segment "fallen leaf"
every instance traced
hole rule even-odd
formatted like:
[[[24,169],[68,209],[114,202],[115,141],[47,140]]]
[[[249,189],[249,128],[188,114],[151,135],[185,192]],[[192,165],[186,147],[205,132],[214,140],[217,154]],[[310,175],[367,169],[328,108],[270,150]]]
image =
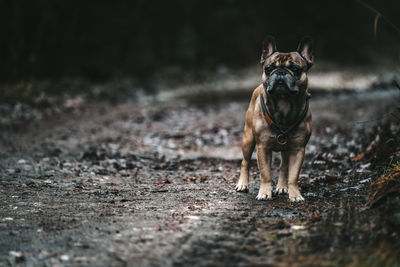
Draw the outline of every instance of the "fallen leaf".
[[[195,182],[196,181],[196,177],[192,176],[190,176],[186,179],[189,181]]]
[[[357,161],[361,160],[365,157],[365,153],[363,152],[360,153],[354,157],[350,159],[352,160],[350,161]]]

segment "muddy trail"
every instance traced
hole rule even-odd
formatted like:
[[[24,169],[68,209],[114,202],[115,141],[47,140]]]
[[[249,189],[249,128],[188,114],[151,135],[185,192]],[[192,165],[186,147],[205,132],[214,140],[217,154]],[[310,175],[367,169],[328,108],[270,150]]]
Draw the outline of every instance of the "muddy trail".
[[[275,195],[271,201],[255,201],[259,183],[259,175],[254,154],[250,175],[250,189],[248,193],[238,193],[233,190],[239,174],[241,152],[240,145],[247,100],[191,105],[177,101],[150,105],[137,102],[113,105],[101,103],[80,104],[61,114],[35,122],[22,122],[1,127],[0,174],[0,265],[43,266],[289,266],[318,266],[347,264],[379,248],[382,238],[389,243],[399,239],[397,233],[390,234],[392,239],[385,239],[390,230],[380,223],[378,211],[366,206],[369,185],[378,175],[367,160],[350,160],[364,150],[374,133],[376,120],[397,104],[396,92],[374,92],[313,97],[310,104],[313,112],[313,133],[307,148],[306,157],[299,180],[300,190],[306,202],[291,203],[286,195]],[[275,185],[280,158],[275,154],[273,162],[273,180]]]

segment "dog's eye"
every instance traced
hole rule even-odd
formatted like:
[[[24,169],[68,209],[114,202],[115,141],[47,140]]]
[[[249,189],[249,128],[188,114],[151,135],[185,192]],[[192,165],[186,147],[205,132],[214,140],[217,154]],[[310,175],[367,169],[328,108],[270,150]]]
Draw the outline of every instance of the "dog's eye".
[[[270,65],[268,67],[267,65],[264,69],[265,74],[268,75],[274,70],[274,66]]]
[[[291,65],[290,68],[290,69],[296,76],[300,75],[303,71],[303,69],[295,65]]]

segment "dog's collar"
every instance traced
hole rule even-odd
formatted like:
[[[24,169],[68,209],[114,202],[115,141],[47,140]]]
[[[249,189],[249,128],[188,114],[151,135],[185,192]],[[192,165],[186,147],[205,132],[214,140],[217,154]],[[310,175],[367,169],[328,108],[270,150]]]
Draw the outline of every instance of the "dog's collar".
[[[303,111],[297,119],[294,124],[285,129],[281,126],[275,122],[273,120],[271,114],[270,114],[264,101],[263,95],[264,94],[260,93],[260,99],[263,115],[266,121],[271,128],[271,129],[277,133],[276,138],[279,144],[284,145],[287,143],[287,137],[288,133],[294,129],[303,121],[307,114],[308,113],[309,105],[310,94],[307,95],[306,103],[305,107]]]

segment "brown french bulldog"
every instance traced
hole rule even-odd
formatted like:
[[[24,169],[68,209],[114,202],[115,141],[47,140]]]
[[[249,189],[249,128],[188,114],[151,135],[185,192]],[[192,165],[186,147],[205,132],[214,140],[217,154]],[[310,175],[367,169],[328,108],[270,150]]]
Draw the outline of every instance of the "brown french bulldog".
[[[236,187],[236,191],[243,192],[248,192],[249,174],[249,165],[255,146],[261,179],[260,188],[256,200],[272,199],[272,188],[270,167],[272,156],[272,151],[281,151],[281,161],[279,178],[275,191],[277,193],[288,193],[290,201],[300,201],[304,200],[299,190],[297,182],[305,153],[305,147],[309,140],[311,134],[312,120],[309,105],[309,98],[307,73],[313,63],[313,41],[308,36],[302,39],[296,52],[283,53],[276,50],[275,38],[268,36],[264,39],[261,61],[263,67],[262,84],[254,90],[246,115],[242,144],[243,159],[241,165],[240,177]]]

